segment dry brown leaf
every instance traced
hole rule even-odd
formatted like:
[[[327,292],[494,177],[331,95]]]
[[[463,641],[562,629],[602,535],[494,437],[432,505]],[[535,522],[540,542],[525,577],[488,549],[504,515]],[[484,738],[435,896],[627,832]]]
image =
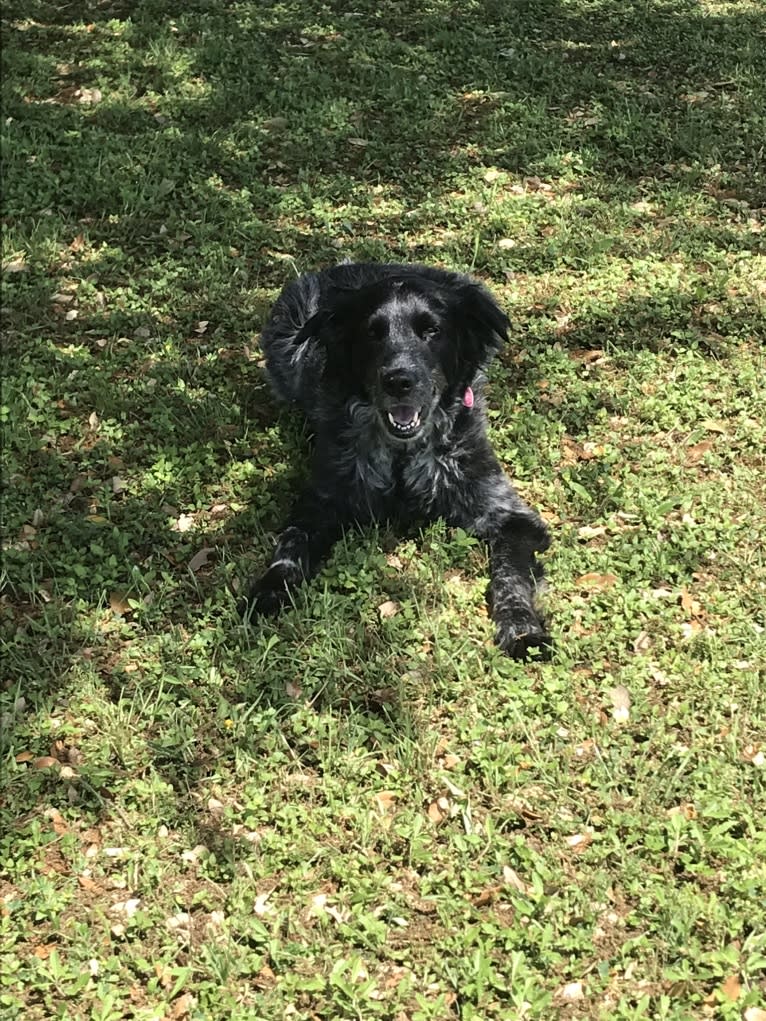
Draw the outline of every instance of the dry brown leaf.
[[[60,763],[58,759],[52,756],[42,756],[37,758],[33,762],[34,768],[42,770],[56,766],[59,767]]]
[[[617,582],[617,577],[613,574],[607,573],[603,574],[595,573],[587,573],[577,578],[574,583],[576,587],[594,591],[606,590],[614,586]]]
[[[680,598],[681,606],[685,614],[689,617],[695,617],[700,615],[701,611],[701,606],[699,602],[693,598],[685,587],[681,591],[681,596]]]
[[[177,999],[172,1002],[165,1014],[166,1021],[182,1021],[189,1016],[190,1013],[196,1005],[196,998],[190,993],[186,992],[181,994]]]
[[[448,799],[442,797],[430,803],[427,812],[429,820],[436,825],[439,825],[450,816],[450,805]]]
[[[299,699],[303,693],[302,687],[296,682],[288,681],[285,685],[285,693],[290,698]]]
[[[596,364],[605,358],[605,352],[601,349],[574,349],[569,352],[569,356],[571,360],[580,362],[584,364]]]
[[[56,944],[42,944],[35,947],[33,953],[35,957],[41,960],[47,960],[50,955],[56,948]]]
[[[738,974],[733,974],[726,978],[720,988],[720,992],[723,997],[728,1000],[734,1002],[739,999],[742,989]]]
[[[697,465],[709,451],[714,447],[714,440],[704,440],[686,449],[686,463],[689,465]]]
[[[395,810],[395,804],[399,796],[397,792],[390,791],[377,791],[373,796],[373,801],[378,812],[382,815],[391,815]]]
[[[31,751],[23,751],[16,754],[15,759],[16,763],[23,763],[32,761],[35,757]]]
[[[497,897],[502,888],[501,885],[497,884],[485,888],[473,898],[473,904],[478,907],[488,904],[494,901]]]

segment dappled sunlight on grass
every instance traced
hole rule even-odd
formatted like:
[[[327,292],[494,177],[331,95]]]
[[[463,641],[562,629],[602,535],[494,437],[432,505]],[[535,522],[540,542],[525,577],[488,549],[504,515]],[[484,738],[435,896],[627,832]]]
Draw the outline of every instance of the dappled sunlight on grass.
[[[4,38],[3,473],[0,909],[5,954],[0,1011],[27,1018],[395,1018],[402,1021],[574,1018],[763,1021],[766,650],[765,177],[766,17],[755,0],[618,4],[614,0],[333,5],[310,0],[82,5],[9,0]],[[476,273],[511,316],[510,343],[491,368],[488,390],[491,441],[522,495],[546,515],[553,532],[544,598],[557,644],[552,663],[512,663],[496,649],[485,605],[487,554],[468,537],[439,525],[402,537],[385,528],[349,533],[283,617],[247,627],[236,615],[237,594],[262,563],[307,469],[311,440],[298,416],[274,403],[263,375],[257,334],[280,287],[298,272],[346,258],[421,261]]]

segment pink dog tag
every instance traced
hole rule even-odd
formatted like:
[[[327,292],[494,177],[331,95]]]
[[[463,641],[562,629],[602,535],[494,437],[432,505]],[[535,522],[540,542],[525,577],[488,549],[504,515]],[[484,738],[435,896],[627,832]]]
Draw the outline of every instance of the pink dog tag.
[[[472,408],[474,404],[474,394],[472,388],[468,386],[465,391],[462,402],[466,408]]]

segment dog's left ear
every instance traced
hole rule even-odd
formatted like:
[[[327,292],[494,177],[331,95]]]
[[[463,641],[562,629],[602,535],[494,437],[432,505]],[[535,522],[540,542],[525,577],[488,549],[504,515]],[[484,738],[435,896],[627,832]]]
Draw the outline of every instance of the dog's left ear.
[[[458,352],[459,366],[457,371],[469,381],[478,370],[486,365],[508,339],[509,320],[488,290],[478,283],[471,282],[465,284],[459,293],[456,311],[459,337]]]

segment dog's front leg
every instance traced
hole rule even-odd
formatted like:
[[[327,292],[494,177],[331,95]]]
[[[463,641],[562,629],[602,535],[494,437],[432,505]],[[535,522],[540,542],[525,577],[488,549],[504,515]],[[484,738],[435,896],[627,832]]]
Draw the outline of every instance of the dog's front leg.
[[[537,514],[523,502],[497,466],[495,471],[488,471],[467,490],[463,490],[465,502],[447,513],[448,520],[484,540],[488,544],[490,559],[490,583],[487,594],[490,611],[496,626],[496,643],[513,658],[524,659],[533,648],[544,658],[548,657],[552,643],[543,618],[536,605],[536,595],[543,578],[543,570],[535,555],[548,548],[549,538],[545,524]]]
[[[530,511],[529,516],[517,515],[506,519],[488,539],[490,558],[490,584],[488,590],[488,601],[491,614],[496,626],[496,642],[507,654],[517,659],[526,659],[531,649],[536,649],[541,658],[549,658],[552,642],[543,618],[536,606],[536,593],[543,577],[543,571],[535,556],[536,552],[546,549],[549,541],[547,531],[539,518]]]
[[[281,535],[268,568],[264,574],[250,585],[242,610],[246,616],[275,614],[287,603],[291,601],[293,591],[316,572],[318,566],[342,533],[343,522],[335,508],[310,494],[296,505],[287,526]]]

